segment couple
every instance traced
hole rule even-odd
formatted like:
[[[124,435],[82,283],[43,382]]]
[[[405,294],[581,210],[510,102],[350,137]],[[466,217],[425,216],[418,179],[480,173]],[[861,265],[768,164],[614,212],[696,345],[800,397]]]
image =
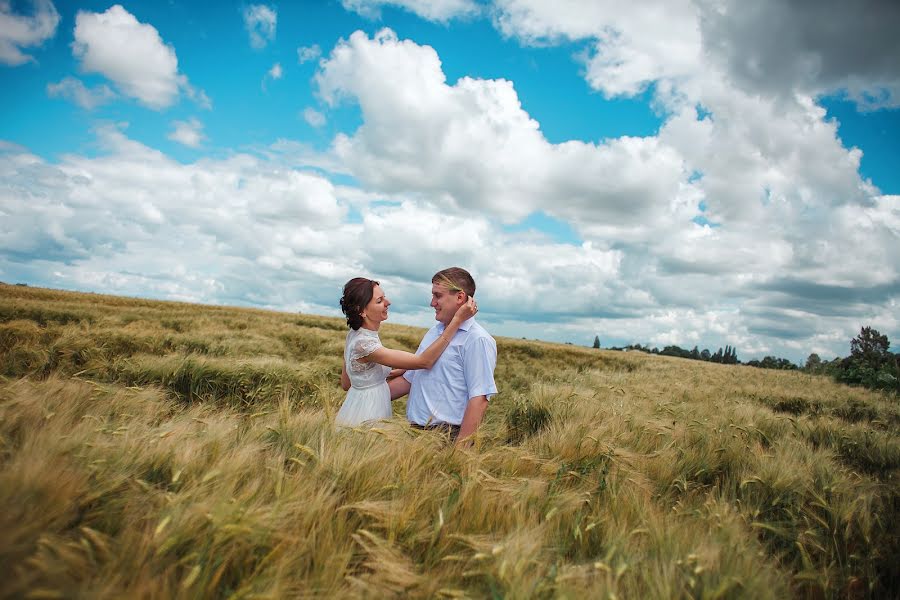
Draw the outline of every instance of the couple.
[[[350,329],[346,341],[340,385],[348,394],[336,417],[336,424],[343,426],[354,426],[392,417],[391,401],[408,393],[407,418],[414,428],[446,430],[454,440],[462,440],[473,434],[481,422],[489,400],[497,391],[493,377],[497,354],[495,341],[474,318],[477,308],[474,298],[475,282],[467,270],[452,266],[433,275],[431,304],[438,322],[424,335],[416,354],[385,348],[378,337],[379,326],[388,318],[389,302],[378,282],[363,278],[354,278],[345,284],[340,304]]]

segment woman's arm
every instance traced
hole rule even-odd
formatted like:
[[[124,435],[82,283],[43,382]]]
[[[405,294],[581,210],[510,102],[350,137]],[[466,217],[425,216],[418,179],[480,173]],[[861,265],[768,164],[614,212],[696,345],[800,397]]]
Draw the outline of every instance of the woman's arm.
[[[342,367],[340,383],[341,387],[344,391],[348,391],[351,387],[351,383],[348,375],[346,371],[346,365],[343,365]]]
[[[383,347],[360,359],[361,362],[376,363],[394,368],[407,369],[430,369],[446,348],[462,323],[473,316],[477,311],[474,298],[469,298],[468,302],[461,306],[442,334],[426,349],[419,355],[399,350],[388,349]]]

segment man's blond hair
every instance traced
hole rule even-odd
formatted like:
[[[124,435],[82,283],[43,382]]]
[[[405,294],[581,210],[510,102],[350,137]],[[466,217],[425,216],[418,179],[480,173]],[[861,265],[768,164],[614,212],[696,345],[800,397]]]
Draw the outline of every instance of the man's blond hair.
[[[450,267],[437,272],[432,279],[432,283],[444,285],[452,292],[463,291],[469,296],[474,296],[476,289],[476,284],[470,273],[464,269],[459,267]]]

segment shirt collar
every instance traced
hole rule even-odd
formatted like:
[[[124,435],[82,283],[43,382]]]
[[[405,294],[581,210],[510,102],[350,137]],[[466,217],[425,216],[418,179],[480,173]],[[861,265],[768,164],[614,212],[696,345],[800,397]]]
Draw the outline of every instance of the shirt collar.
[[[475,318],[474,316],[461,323],[458,330],[461,331],[468,331],[475,323]],[[443,323],[439,323],[440,327],[440,331],[442,332],[447,328]]]

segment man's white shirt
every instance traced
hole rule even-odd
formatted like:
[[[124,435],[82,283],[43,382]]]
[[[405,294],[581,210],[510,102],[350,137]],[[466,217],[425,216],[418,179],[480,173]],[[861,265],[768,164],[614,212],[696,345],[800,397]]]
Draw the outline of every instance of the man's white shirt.
[[[407,405],[407,417],[410,422],[421,425],[443,423],[460,425],[470,398],[482,395],[489,397],[497,393],[493,375],[497,357],[496,342],[480,324],[472,317],[462,324],[448,346],[430,370],[408,370],[404,376],[411,384]],[[424,336],[417,350],[417,355],[432,344],[445,329],[444,323],[437,323]]]

